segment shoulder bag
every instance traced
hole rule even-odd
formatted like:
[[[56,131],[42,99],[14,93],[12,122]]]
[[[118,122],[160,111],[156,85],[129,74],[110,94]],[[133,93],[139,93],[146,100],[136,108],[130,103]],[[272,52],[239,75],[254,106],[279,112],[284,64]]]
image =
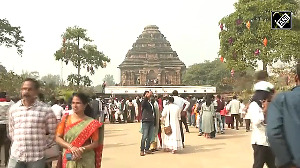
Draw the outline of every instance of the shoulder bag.
[[[52,160],[51,158],[55,159],[55,158],[57,159],[57,163],[56,168],[62,168],[62,152],[60,147],[55,143],[56,144],[51,147],[52,148],[46,149],[45,154],[46,161],[48,159]],[[66,127],[67,120],[69,116],[70,115],[67,115],[65,120],[64,124]]]
[[[169,126],[165,127],[164,126],[164,131],[166,135],[171,135],[172,133],[172,129],[170,123],[170,109],[169,112]]]
[[[60,149],[59,145],[55,142],[54,142],[49,146],[51,147],[46,148],[45,151],[45,158],[46,160],[51,159],[55,159],[60,157]],[[64,125],[65,124],[66,126],[67,119],[69,115],[67,115],[65,121]]]

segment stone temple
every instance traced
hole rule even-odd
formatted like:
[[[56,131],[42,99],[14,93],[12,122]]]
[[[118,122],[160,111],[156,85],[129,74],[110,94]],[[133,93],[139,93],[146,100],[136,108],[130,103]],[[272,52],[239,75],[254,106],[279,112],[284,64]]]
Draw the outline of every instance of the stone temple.
[[[150,85],[182,85],[182,76],[185,71],[186,67],[184,63],[180,60],[176,52],[171,47],[170,42],[166,38],[159,30],[159,28],[155,25],[150,25],[145,27],[143,32],[139,36],[136,41],[126,55],[125,59],[119,66],[121,73],[121,80],[120,84],[123,86]]]

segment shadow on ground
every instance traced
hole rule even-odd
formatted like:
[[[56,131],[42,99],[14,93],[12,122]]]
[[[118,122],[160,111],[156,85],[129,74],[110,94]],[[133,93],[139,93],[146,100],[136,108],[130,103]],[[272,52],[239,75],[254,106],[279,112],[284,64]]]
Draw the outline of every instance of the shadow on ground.
[[[187,145],[185,147],[182,151],[178,151],[178,154],[184,154],[199,153],[203,152],[216,151],[224,148],[219,146],[223,146],[226,144],[224,143],[217,143],[219,144],[215,144],[199,145],[195,146]]]
[[[126,144],[122,143],[118,143],[114,144],[105,144],[104,147],[105,148],[119,147],[132,146],[136,145],[137,143]]]
[[[114,134],[110,135],[105,135],[105,137],[114,137],[128,135],[126,134]]]

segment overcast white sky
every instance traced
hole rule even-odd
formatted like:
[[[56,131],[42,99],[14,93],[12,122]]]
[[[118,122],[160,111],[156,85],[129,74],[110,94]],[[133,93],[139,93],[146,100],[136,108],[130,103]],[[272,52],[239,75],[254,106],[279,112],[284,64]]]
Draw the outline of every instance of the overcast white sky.
[[[233,5],[237,0],[149,0],[108,0],[104,1],[88,0],[83,1],[75,0],[53,0],[49,1],[27,0],[10,0],[1,2],[0,18],[6,18],[14,26],[20,26],[25,40],[23,48],[24,52],[22,58],[18,55],[15,48],[10,48],[0,47],[0,63],[5,66],[8,70],[13,70],[19,74],[23,71],[37,71],[43,76],[49,74],[61,75],[61,62],[55,61],[54,54],[56,50],[58,50],[62,42],[61,35],[67,28],[76,25],[86,29],[89,37],[93,39],[99,50],[104,52],[111,60],[106,69],[98,69],[94,75],[90,76],[94,85],[102,84],[103,77],[107,74],[112,74],[116,82],[120,82],[120,72],[117,67],[124,59],[126,54],[143,30],[145,26],[152,24],[157,25],[161,31],[171,43],[173,50],[177,51],[180,59],[188,66],[218,57],[219,43],[218,34],[220,30],[218,23],[221,18],[235,11]],[[70,65],[63,65],[63,77],[66,81],[68,74],[78,72]],[[83,75],[87,72],[83,71]]]

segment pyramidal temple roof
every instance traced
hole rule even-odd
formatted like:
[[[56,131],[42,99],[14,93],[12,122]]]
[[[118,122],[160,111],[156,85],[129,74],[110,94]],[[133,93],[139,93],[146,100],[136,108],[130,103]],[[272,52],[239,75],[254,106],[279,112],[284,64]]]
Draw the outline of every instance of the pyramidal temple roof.
[[[159,31],[159,27],[155,25],[149,25],[144,28],[142,33],[137,38],[136,42],[133,44],[131,49],[127,53],[125,59],[119,66],[119,68],[133,67],[150,66],[154,65],[158,67],[180,67],[185,68],[185,64],[179,59],[177,53],[171,47],[170,43],[163,34]]]

